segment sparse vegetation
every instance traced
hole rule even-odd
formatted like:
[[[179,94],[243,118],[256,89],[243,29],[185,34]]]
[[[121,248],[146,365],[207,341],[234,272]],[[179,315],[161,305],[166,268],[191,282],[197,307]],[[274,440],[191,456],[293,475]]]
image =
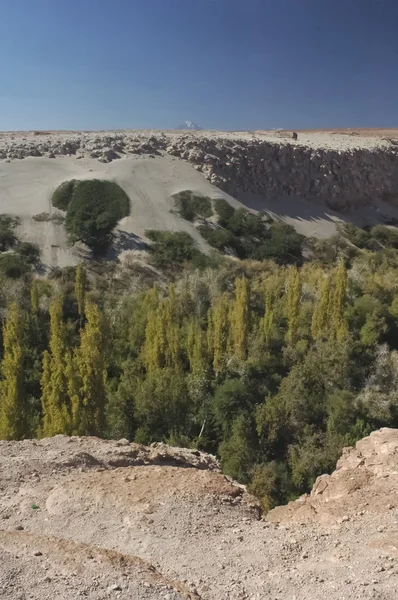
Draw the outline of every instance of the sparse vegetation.
[[[149,247],[151,258],[151,263],[156,267],[161,269],[173,271],[181,269],[183,264],[190,261],[206,264],[206,257],[197,249],[191,236],[185,232],[176,232],[149,230],[145,232],[147,237],[153,242]]]
[[[54,213],[52,214],[45,212],[43,212],[33,216],[32,219],[37,222],[52,222],[56,224],[63,224],[65,220],[64,216],[58,213]]]
[[[205,219],[209,218],[213,215],[212,204],[210,198],[200,195],[195,194],[189,190],[185,190],[174,195],[175,205],[177,211],[183,219],[193,222],[198,217]]]
[[[287,224],[279,222],[274,222],[267,216],[260,214],[253,214],[243,208],[236,210],[224,200],[217,200],[216,211],[219,217],[218,228],[208,225],[203,225],[198,228],[201,234],[208,243],[220,251],[227,253],[233,253],[238,257],[242,259],[268,260],[273,259],[279,264],[301,264],[304,237],[297,233],[293,227]]]
[[[369,226],[361,228],[351,223],[346,223],[341,228],[341,233],[345,236],[356,246],[361,249],[376,251],[388,248],[398,249],[398,230],[396,227],[381,225]]]

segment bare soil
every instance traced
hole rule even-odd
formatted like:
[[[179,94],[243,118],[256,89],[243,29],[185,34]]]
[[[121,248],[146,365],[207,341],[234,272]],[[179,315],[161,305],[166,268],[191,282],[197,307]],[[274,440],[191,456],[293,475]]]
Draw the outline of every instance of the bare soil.
[[[158,445],[147,448],[124,441],[112,442],[91,438],[69,438],[62,436],[38,441],[0,442],[0,596],[9,599],[27,600],[91,598],[97,600],[108,598],[177,600],[184,597],[208,600],[238,599],[313,600],[326,596],[331,600],[366,598],[394,599],[398,588],[398,527],[397,460],[398,430],[381,430],[363,441],[358,449],[345,452],[336,473],[318,481],[313,493],[283,511],[279,508],[263,518],[257,502],[246,490],[223,475],[215,458],[201,453]],[[315,507],[313,518],[297,518],[304,502]]]

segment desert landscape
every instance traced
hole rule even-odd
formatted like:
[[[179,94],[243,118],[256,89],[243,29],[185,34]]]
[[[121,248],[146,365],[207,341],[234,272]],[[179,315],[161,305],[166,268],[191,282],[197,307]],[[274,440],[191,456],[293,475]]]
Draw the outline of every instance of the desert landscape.
[[[327,238],[336,233],[336,223],[347,220],[360,224],[381,222],[398,216],[395,200],[397,195],[398,184],[395,166],[398,152],[396,130],[324,131],[300,131],[298,142],[291,141],[291,132],[225,132],[205,131],[185,132],[163,131],[57,132],[0,132],[0,209],[2,213],[14,215],[20,219],[19,234],[21,239],[39,245],[44,266],[51,268],[76,264],[85,252],[81,247],[71,248],[67,243],[63,227],[50,219],[40,222],[34,218],[43,213],[52,214],[51,196],[55,188],[65,180],[98,178],[115,181],[126,191],[131,201],[131,214],[119,223],[113,254],[119,255],[142,248],[146,229],[183,230],[190,234],[202,250],[207,247],[194,227],[171,212],[174,204],[171,196],[186,189],[213,198],[225,198],[232,206],[264,211],[291,224],[303,235]]]
[[[296,141],[285,131],[222,132],[210,131],[5,132],[0,134],[0,192],[2,280],[0,303],[2,326],[0,401],[0,595],[7,600],[73,600],[77,598],[135,600],[318,600],[396,599],[398,584],[398,508],[397,349],[398,287],[396,262],[398,245],[398,130],[300,130]],[[97,240],[109,242],[102,254],[95,254]],[[91,208],[97,210],[93,239]],[[115,208],[104,232],[101,224]]]

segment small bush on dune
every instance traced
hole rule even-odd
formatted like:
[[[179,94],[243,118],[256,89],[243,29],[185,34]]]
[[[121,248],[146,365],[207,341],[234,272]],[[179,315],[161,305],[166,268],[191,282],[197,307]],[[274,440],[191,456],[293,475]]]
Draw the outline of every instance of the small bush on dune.
[[[75,180],[71,180],[62,183],[54,192],[52,196],[52,202],[53,206],[63,211],[67,211],[69,205],[72,199],[75,187],[78,182]]]
[[[224,199],[220,198],[215,200],[214,204],[216,213],[218,217],[218,224],[222,227],[226,227],[230,219],[234,215],[235,209]]]
[[[110,243],[113,230],[116,226],[119,220],[128,215],[130,211],[130,201],[124,190],[114,182],[98,180],[87,180],[79,181],[73,180],[64,183],[55,190],[53,197],[53,205],[67,212],[65,226],[71,242],[81,241],[85,243],[96,252],[103,251]]]
[[[210,198],[194,194],[191,190],[185,190],[174,195],[175,205],[177,211],[184,220],[192,221],[197,217],[205,218],[210,218],[213,214],[212,206]]]

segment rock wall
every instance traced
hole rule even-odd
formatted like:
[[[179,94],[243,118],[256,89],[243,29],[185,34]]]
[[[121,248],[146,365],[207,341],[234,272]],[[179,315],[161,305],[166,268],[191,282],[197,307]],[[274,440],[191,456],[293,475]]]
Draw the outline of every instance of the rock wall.
[[[105,163],[131,155],[142,155],[153,158],[166,154],[188,161],[212,183],[228,193],[238,198],[248,192],[272,198],[280,196],[298,196],[340,211],[347,211],[373,201],[398,199],[398,141],[391,139],[379,140],[371,146],[360,138],[353,140],[343,136],[326,138],[326,143],[291,142],[264,135],[236,134],[213,132],[188,133],[183,135],[167,132],[43,133],[36,132],[23,135],[0,136],[0,160],[22,159],[28,156],[55,158],[59,156],[71,155],[79,158],[90,157]]]
[[[347,211],[376,200],[388,200],[398,198],[398,146],[392,143],[387,147],[371,149],[356,149],[347,151],[324,149],[315,149],[300,145],[272,143],[260,140],[218,140],[209,138],[195,139],[188,139],[184,136],[177,139],[165,149],[168,153],[191,162],[195,168],[202,172],[210,182],[232,195],[239,197],[239,191],[250,192],[270,197],[287,196],[299,196],[339,211]]]

